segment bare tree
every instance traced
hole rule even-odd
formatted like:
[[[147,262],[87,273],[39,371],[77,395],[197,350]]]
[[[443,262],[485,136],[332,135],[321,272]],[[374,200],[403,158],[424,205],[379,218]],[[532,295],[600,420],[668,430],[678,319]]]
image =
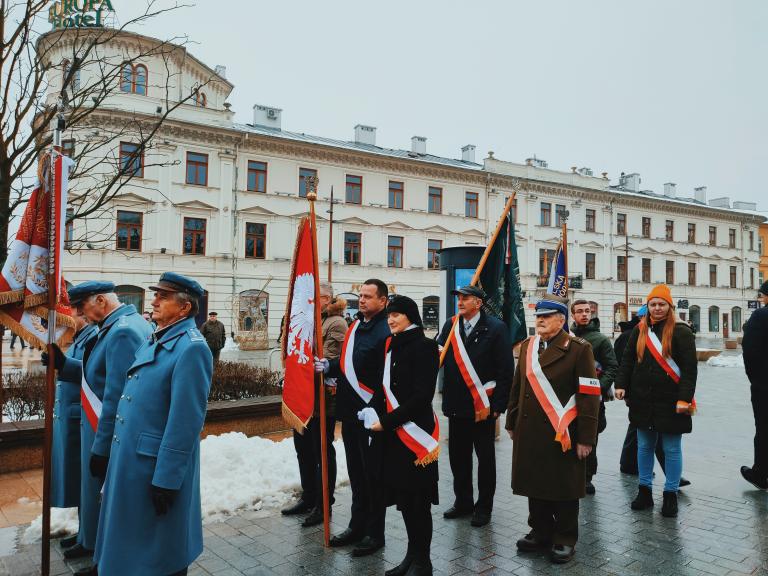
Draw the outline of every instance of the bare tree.
[[[197,103],[202,87],[219,78],[213,73],[186,86],[182,80],[182,66],[186,56],[186,37],[157,40],[132,33],[130,29],[162,14],[186,7],[174,0],[161,5],[157,0],[147,0],[138,15],[117,27],[75,27],[46,31],[49,1],[45,0],[0,0],[0,186],[0,265],[6,260],[8,224],[15,210],[27,200],[34,184],[35,165],[39,156],[52,145],[52,122],[62,117],[66,123],[64,152],[72,156],[76,163],[70,177],[72,192],[68,220],[100,216],[128,183],[146,167],[171,162],[166,156],[155,152],[155,139],[164,124],[182,104]],[[117,106],[113,100],[124,92],[146,95],[152,92],[153,98],[132,110]],[[120,142],[130,142],[129,150],[121,148]],[[153,62],[151,76],[145,62]]]

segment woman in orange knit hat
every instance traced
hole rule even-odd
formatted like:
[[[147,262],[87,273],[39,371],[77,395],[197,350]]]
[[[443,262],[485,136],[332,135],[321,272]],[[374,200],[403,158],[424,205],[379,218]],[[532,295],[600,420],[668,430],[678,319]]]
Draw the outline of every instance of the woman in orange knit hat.
[[[661,284],[652,289],[647,298],[648,314],[633,330],[628,341],[615,383],[617,400],[625,399],[629,409],[629,419],[637,428],[638,450],[639,492],[631,506],[634,511],[653,507],[652,484],[655,446],[660,435],[665,455],[665,481],[663,497],[662,515],[674,518],[677,514],[677,496],[682,468],[682,434],[692,432],[692,408],[697,376],[697,360],[694,336],[688,324],[678,321],[674,312],[672,296],[668,286]]]

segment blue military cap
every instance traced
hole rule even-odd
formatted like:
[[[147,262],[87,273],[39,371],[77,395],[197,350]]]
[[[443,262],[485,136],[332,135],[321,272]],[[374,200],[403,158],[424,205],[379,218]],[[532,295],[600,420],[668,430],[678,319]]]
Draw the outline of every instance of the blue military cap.
[[[89,297],[94,295],[114,292],[115,288],[115,283],[108,281],[86,281],[68,289],[68,293],[71,304],[78,304]]]
[[[197,281],[193,279],[174,272],[164,272],[161,276],[157,284],[149,287],[152,290],[161,290],[171,292],[184,292],[196,298],[202,298],[204,294],[204,289]]]
[[[568,301],[567,299],[554,294],[546,294],[542,299],[537,302],[535,309],[534,315],[537,316],[547,315],[559,312],[568,317]]]

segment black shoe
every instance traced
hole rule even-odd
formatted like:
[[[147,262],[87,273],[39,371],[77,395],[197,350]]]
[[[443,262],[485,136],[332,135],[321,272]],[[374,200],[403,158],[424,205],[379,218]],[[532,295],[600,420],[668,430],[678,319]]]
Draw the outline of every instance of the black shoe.
[[[640,485],[639,488],[637,497],[632,501],[631,506],[631,510],[642,510],[654,507],[651,488]]]
[[[575,553],[575,549],[573,546],[563,545],[559,545],[555,544],[557,545],[553,545],[550,551],[550,558],[553,563],[559,564],[563,564],[569,562],[573,557]]]
[[[754,469],[743,465],[740,469],[741,474],[743,478],[754,486],[759,489],[764,490],[768,489],[768,480],[763,477],[758,477],[755,473]]]
[[[75,572],[73,576],[98,576],[98,570],[96,565],[79,570],[80,571]]]
[[[591,481],[587,481],[586,484],[585,491],[587,495],[593,495],[597,492],[596,491],[595,487]]]
[[[537,552],[548,547],[549,543],[545,541],[539,540],[533,536],[532,532],[522,538],[517,540],[516,546],[520,551],[527,552]]]
[[[405,557],[399,565],[389,570],[385,571],[385,576],[405,576],[414,560],[414,556],[411,552],[407,552]]]
[[[60,547],[63,549],[69,548],[77,544],[78,535],[76,534],[73,536],[61,539],[59,543]]]
[[[455,519],[472,515],[474,510],[471,508],[464,508],[458,507],[454,505],[443,513],[443,517],[446,519]]]
[[[287,516],[292,515],[296,515],[309,512],[313,510],[314,506],[307,501],[303,499],[299,499],[297,503],[287,508],[281,510],[281,514]]]
[[[685,478],[681,477],[679,483],[679,487],[683,487],[691,485],[691,481]]]
[[[637,469],[633,469],[622,467],[621,466],[620,471],[621,473],[630,475],[634,476],[638,476],[638,471]]]
[[[329,543],[330,547],[341,547],[358,543],[362,539],[362,535],[354,531],[350,528],[348,528],[339,534],[331,537]]]
[[[408,570],[405,574],[405,576],[432,576],[433,572],[433,567],[431,562],[428,557],[425,559],[415,559],[412,563]]]
[[[490,522],[491,518],[491,513],[478,511],[477,510],[472,514],[471,525],[474,527],[481,527],[486,525]]]
[[[663,491],[663,503],[661,512],[662,516],[667,517],[677,517],[678,511],[677,492],[667,491]]]
[[[65,550],[63,553],[64,558],[69,560],[74,559],[85,557],[93,555],[93,550],[90,550],[84,547],[80,544],[75,544],[75,545]]]
[[[358,543],[352,551],[352,556],[357,557],[367,556],[374,553],[384,547],[384,540],[377,539],[366,536]]]
[[[324,519],[323,516],[323,509],[315,507],[310,515],[305,518],[301,525],[304,527],[311,527],[317,525],[322,524]],[[332,509],[329,508],[329,518],[332,514]]]

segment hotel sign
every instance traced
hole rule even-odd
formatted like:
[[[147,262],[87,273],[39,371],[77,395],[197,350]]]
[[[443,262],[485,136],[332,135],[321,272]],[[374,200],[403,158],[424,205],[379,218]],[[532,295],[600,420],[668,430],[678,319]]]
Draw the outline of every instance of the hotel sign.
[[[110,0],[61,0],[54,3],[49,9],[49,21],[52,25],[52,29],[71,28],[80,28],[103,27],[105,13],[115,11]]]

